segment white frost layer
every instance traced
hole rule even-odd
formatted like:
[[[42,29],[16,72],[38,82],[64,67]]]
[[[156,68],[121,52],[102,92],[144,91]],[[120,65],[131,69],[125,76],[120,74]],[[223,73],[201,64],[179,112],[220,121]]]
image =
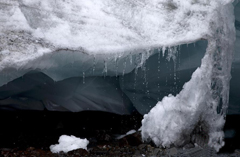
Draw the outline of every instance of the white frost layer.
[[[159,146],[167,147],[173,144],[177,146],[181,146],[189,142],[193,131],[200,124],[205,126],[201,129],[208,133],[209,140],[207,144],[214,148],[218,151],[224,144],[223,137],[224,139],[224,134],[222,130],[225,122],[224,117],[226,113],[228,102],[229,90],[230,72],[232,60],[232,55],[234,50],[235,32],[233,10],[232,5],[213,4],[215,5],[215,9],[211,11],[212,19],[208,22],[212,24],[212,29],[209,33],[208,40],[208,47],[205,55],[202,61],[201,67],[194,72],[190,81],[185,84],[182,91],[178,95],[174,96],[170,95],[162,99],[144,118],[142,122],[142,136],[144,140],[153,140],[154,143]],[[218,108],[220,114],[216,113]]]
[[[81,139],[76,137],[72,135],[71,136],[63,135],[61,137],[60,135],[59,141],[58,139],[59,144],[53,145],[50,146],[50,149],[52,153],[58,153],[62,151],[66,153],[70,151],[75,150],[81,148],[87,150],[87,146],[89,143],[90,142],[86,139]]]
[[[186,0],[182,1],[176,0],[93,0],[90,1],[82,0],[51,1],[47,0],[24,0],[20,1],[0,0],[0,74],[0,85],[4,84],[24,74],[28,71],[37,69],[42,71],[55,80],[59,80],[71,77],[81,76],[84,71],[95,65],[93,64],[74,64],[81,62],[82,54],[91,55],[85,59],[92,63],[95,57],[96,62],[104,66],[96,75],[100,74],[108,68],[114,67],[112,63],[131,53],[144,53],[143,49],[148,49],[154,47],[165,47],[189,43],[193,42],[205,37],[210,31],[211,12],[218,2],[205,0]],[[134,66],[128,65],[126,70],[122,67],[116,68],[117,74],[119,75],[132,70]],[[221,0],[221,4],[227,1]],[[75,69],[68,67],[75,66]],[[56,67],[63,70],[56,70]],[[73,71],[69,76],[69,71]],[[91,74],[84,73],[88,76]],[[99,54],[106,54],[102,56]],[[71,50],[71,52],[65,50]]]
[[[175,45],[178,43],[190,42],[201,38],[207,34],[209,24],[206,19],[212,6],[208,1],[196,1],[188,0],[183,2],[179,1],[155,0],[141,0],[137,1],[133,0],[92,0],[87,2],[84,0],[73,0],[63,1],[33,0],[12,1],[2,0],[1,5],[6,5],[6,10],[2,9],[2,14],[5,14],[5,17],[1,17],[1,29],[7,31],[15,31],[25,30],[31,33],[32,37],[43,40],[57,48],[82,49],[88,53],[113,53],[127,49],[154,46],[164,46]],[[10,7],[12,10],[7,11]]]

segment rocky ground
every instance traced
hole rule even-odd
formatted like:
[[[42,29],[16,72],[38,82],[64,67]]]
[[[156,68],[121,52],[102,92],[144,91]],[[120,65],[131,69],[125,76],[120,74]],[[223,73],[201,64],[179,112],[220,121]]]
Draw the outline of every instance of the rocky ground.
[[[2,156],[13,157],[19,156],[20,157],[32,157],[37,156],[54,157],[83,156],[156,156],[163,155],[164,151],[160,148],[156,148],[150,144],[143,144],[141,140],[141,137],[139,132],[129,135],[126,136],[121,139],[118,140],[107,134],[103,133],[101,133],[100,137],[92,138],[89,139],[90,143],[88,147],[88,151],[84,150],[85,149],[80,149],[68,152],[69,153],[62,153],[64,152],[54,154],[52,153],[48,150],[39,149],[32,147],[30,147],[24,150],[16,149],[3,149],[1,150],[1,154]]]
[[[139,131],[133,134],[124,137],[120,139],[115,139],[120,135],[124,134],[130,130],[134,129],[137,130],[141,125],[142,115],[135,113],[129,116],[122,116],[113,114],[98,112],[86,112],[73,114],[69,113],[39,112],[1,112],[0,115],[1,124],[0,139],[0,156],[7,157],[67,157],[90,156],[134,156],[138,157],[149,156],[182,156],[186,157],[211,156],[240,156],[239,141],[237,132],[233,139],[226,139],[226,145],[218,154],[212,149],[203,144],[204,141],[195,140],[201,147],[192,143],[187,145],[182,148],[177,148],[173,147],[166,149],[157,147],[152,143],[143,143],[141,139],[141,135]],[[87,138],[89,141],[88,150],[79,149],[65,153],[50,153],[49,146],[53,144],[57,144],[59,136],[64,134],[71,135],[83,138]],[[227,127],[231,128],[236,125],[228,123]],[[234,121],[237,117],[230,117],[229,120]]]
[[[188,144],[185,148],[176,148],[174,147],[166,149],[162,149],[154,146],[154,144],[150,143],[142,143],[141,138],[140,132],[136,132],[136,133],[126,136],[118,140],[114,138],[107,134],[101,134],[101,139],[90,138],[90,144],[88,150],[80,149],[75,150],[67,153],[62,152],[53,154],[49,149],[41,149],[30,147],[24,150],[22,149],[5,149],[7,148],[0,149],[1,156],[6,157],[78,157],[87,156],[98,157],[102,156],[131,157],[142,157],[146,156],[151,157],[163,156],[170,157],[168,156],[190,157],[194,157],[223,156],[236,157],[240,156],[240,150],[235,150],[235,152],[229,153],[221,153],[217,154],[214,150],[206,146],[202,147],[196,146],[192,144]]]

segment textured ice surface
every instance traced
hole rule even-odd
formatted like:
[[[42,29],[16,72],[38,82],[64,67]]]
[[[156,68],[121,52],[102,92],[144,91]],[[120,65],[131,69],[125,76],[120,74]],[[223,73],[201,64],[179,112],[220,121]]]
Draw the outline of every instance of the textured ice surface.
[[[59,143],[60,144],[52,145],[51,144],[50,149],[52,153],[58,153],[62,151],[65,153],[69,152],[70,151],[75,150],[80,148],[85,149],[87,150],[87,146],[89,143],[90,142],[86,139],[81,139],[76,137],[72,135],[71,136],[63,135],[61,136],[60,136],[58,141]]]
[[[58,1],[36,0],[10,1],[2,0],[1,4],[6,7],[1,9],[3,14],[8,16],[2,16],[2,29],[6,31],[15,29],[17,31],[24,29],[30,32],[30,36],[42,39],[57,48],[65,48],[83,50],[87,53],[116,53],[117,50],[122,51],[124,49],[154,46],[165,45],[165,46],[174,45],[180,42],[192,41],[200,38],[207,33],[209,23],[204,19],[208,17],[208,9],[211,9],[211,5],[204,7],[208,2],[200,1],[187,1],[183,2],[160,0],[152,1],[148,0],[130,1],[108,0],[106,1],[92,0],[88,2],[81,0]]]
[[[31,70],[40,70],[55,80],[61,80],[65,81],[70,77],[82,77],[83,83],[88,76],[111,75],[123,75],[130,72],[140,66],[145,68],[144,61],[155,52],[154,48],[159,48],[164,55],[166,49],[170,60],[176,60],[177,46],[194,42],[204,39],[208,42],[206,53],[199,68],[194,72],[190,81],[183,86],[183,90],[175,96],[171,95],[162,99],[143,120],[142,135],[145,140],[152,139],[158,146],[181,145],[189,140],[184,136],[190,134],[199,122],[206,124],[209,137],[209,145],[218,150],[224,144],[222,128],[225,122],[224,117],[226,113],[228,101],[230,73],[235,32],[232,5],[228,4],[232,0],[187,0],[183,1],[173,0],[98,0],[85,1],[81,0],[56,1],[40,0],[33,1],[29,0],[15,1],[0,0],[0,46],[1,50],[0,65],[0,86],[21,76]],[[84,86],[78,86],[76,99],[70,94],[64,93],[63,99],[73,98],[74,103],[70,104],[61,100],[61,90],[59,98],[51,97],[51,99],[65,103],[59,106],[73,110],[78,110],[80,106],[76,105],[80,96],[82,100]],[[10,100],[3,100],[3,105],[9,102],[20,103],[10,96]],[[74,81],[69,81],[70,87],[75,86]],[[63,86],[69,89],[66,82],[56,88]],[[182,68],[188,68],[184,61]],[[149,98],[149,90],[145,95]],[[161,99],[161,95],[154,98]],[[146,88],[149,83],[145,82]],[[21,99],[24,103],[25,98]]]
[[[228,102],[229,89],[230,73],[232,60],[232,56],[235,39],[235,32],[233,10],[232,5],[223,5],[219,3],[218,5],[212,3],[216,8],[209,13],[214,17],[209,21],[212,26],[208,38],[208,46],[200,67],[192,74],[191,80],[184,85],[182,91],[175,96],[170,94],[162,99],[149,113],[145,115],[142,124],[142,136],[144,140],[152,140],[157,145],[165,147],[169,147],[172,143],[177,146],[181,146],[190,141],[190,135],[199,122],[206,124],[204,130],[208,130],[209,142],[207,143],[218,151],[224,144],[223,138],[224,136],[222,129],[225,122],[224,117],[226,113]],[[221,114],[217,114],[217,109],[218,111]]]
[[[132,103],[130,101],[120,89],[118,83],[118,79],[109,77],[90,77],[86,78],[78,77],[66,79],[62,81],[55,82],[50,78],[46,75],[40,72],[33,71],[26,74],[21,77],[10,82],[6,85],[0,87],[0,108],[9,107],[14,109],[37,110],[42,110],[46,108],[51,111],[68,111],[77,112],[85,110],[94,110],[110,112],[120,114],[130,114],[133,109]]]
[[[126,68],[119,63],[119,67],[114,64],[116,60],[123,63],[126,55],[146,52],[146,49],[153,47],[166,47],[194,42],[202,38],[206,38],[210,28],[209,21],[211,17],[211,11],[218,2],[185,0],[187,1],[149,0],[140,0],[136,1],[132,0],[92,0],[87,2],[83,0],[56,1],[40,0],[33,1],[29,0],[15,1],[1,0],[0,19],[0,44],[1,49],[0,68],[0,85],[4,84],[26,73],[29,69],[33,70],[37,69],[42,70],[49,76],[55,80],[61,80],[70,76],[83,75],[82,73],[96,67],[95,74],[90,74],[86,72],[86,76],[91,75],[98,75],[109,70],[115,72],[119,75],[124,73],[124,71],[129,72],[135,67],[137,63],[127,65]],[[148,57],[144,56],[142,61]]]

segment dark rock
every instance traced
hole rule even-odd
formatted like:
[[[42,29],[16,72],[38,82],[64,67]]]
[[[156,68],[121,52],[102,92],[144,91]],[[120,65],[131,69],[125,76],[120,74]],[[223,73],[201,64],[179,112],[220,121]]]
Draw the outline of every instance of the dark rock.
[[[147,150],[148,152],[152,152],[154,149],[155,148],[150,145],[147,145]]]
[[[3,149],[1,152],[1,156],[6,157],[25,157],[23,156],[28,157],[43,157],[41,156],[48,157],[54,157],[56,156],[49,151],[45,151],[40,149],[36,149],[32,147],[31,147],[25,150],[21,150],[13,149],[9,151],[5,151]]]
[[[141,152],[138,150],[137,149],[134,153],[135,156],[141,156]]]
[[[79,156],[88,156],[89,154],[89,152],[87,150],[83,149],[76,149],[78,150],[74,150],[67,153],[68,155]]]
[[[140,144],[138,147],[139,151],[140,150],[146,149],[147,145],[148,144]]]
[[[194,148],[196,146],[194,144],[190,143],[187,144],[183,147],[186,149]]]
[[[122,143],[128,143],[128,145],[133,146],[137,146],[143,143],[142,140],[140,132],[135,132],[137,133],[131,134],[126,136],[121,139],[120,139]]]
[[[155,156],[159,156],[161,151],[159,148],[155,148],[152,152],[152,154],[150,155]]]
[[[125,138],[120,139],[119,142],[119,146],[122,147],[129,145],[127,138],[123,137]]]
[[[235,152],[237,154],[240,156],[240,149],[236,149]]]
[[[98,141],[107,142],[108,142],[112,141],[112,137],[109,135],[110,131],[102,130],[96,130],[96,138]]]

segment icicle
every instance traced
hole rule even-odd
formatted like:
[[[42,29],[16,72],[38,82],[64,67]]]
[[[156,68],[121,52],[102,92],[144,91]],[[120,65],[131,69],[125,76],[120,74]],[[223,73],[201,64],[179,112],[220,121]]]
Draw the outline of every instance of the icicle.
[[[163,57],[164,57],[166,49],[166,47],[164,45],[162,48],[162,53]]]
[[[83,77],[82,75],[83,79],[83,84],[85,84],[85,72],[83,72]]]
[[[144,60],[146,60],[150,57],[152,53],[151,49],[147,49],[149,50],[146,50],[146,59]]]
[[[173,72],[174,86],[174,87],[176,91],[177,87],[176,85],[177,83],[176,80],[177,82],[176,77],[177,63],[178,52],[177,47],[178,46],[173,46],[175,47],[172,47],[170,53],[171,53],[171,57],[173,60],[173,65],[174,63],[173,68]]]
[[[96,58],[94,54],[93,63],[93,72],[92,70],[93,74],[94,75],[96,63]]]
[[[107,76],[107,69],[108,71],[107,66],[107,61],[104,60],[104,66],[103,73],[104,77]]]
[[[162,50],[158,49],[158,65],[157,69],[159,70],[157,70],[158,72],[157,76],[158,74],[158,86],[157,84],[158,88],[157,86],[158,90],[158,95],[160,92],[160,83],[159,85],[160,77],[160,63],[161,55],[161,51]],[[159,102],[159,99],[158,100]]]
[[[119,61],[118,53],[115,57],[115,74],[117,80],[118,72],[118,59]]]
[[[131,66],[133,62],[132,53],[131,51],[129,57],[130,62]]]
[[[145,53],[141,53],[141,64],[140,62],[141,69],[144,65],[146,57]]]
[[[169,47],[168,49],[168,53],[167,60],[170,61],[170,59],[173,59],[174,62],[176,60],[177,46],[173,46],[175,47]]]
[[[135,73],[134,78],[134,87],[133,100],[135,100],[136,94],[135,90],[136,91],[137,78],[137,74],[138,68],[135,68],[135,72],[134,75]]]
[[[122,75],[124,76],[125,75],[126,65],[127,67],[126,57],[124,60],[123,67],[123,71]]]

